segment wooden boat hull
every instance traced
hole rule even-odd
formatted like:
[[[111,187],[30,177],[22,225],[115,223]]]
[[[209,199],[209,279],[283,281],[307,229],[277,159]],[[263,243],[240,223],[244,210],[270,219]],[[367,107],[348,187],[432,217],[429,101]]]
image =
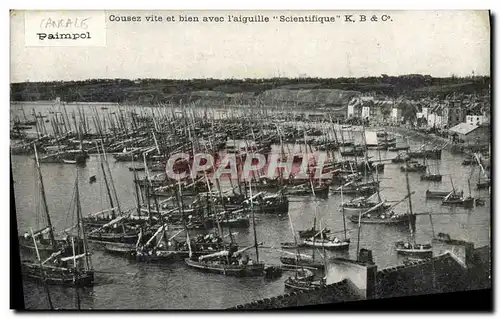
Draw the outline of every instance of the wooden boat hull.
[[[390,147],[389,146],[388,151],[405,151],[410,149],[410,147],[408,146],[401,146],[397,147],[398,146],[394,147]]]
[[[474,198],[466,198],[468,199],[449,200],[444,200],[442,201],[442,205],[453,206],[462,206],[465,208],[472,208],[474,205]]]
[[[324,269],[324,264],[319,262],[308,259],[303,259],[297,260],[297,258],[295,257],[280,257],[280,260],[282,264],[287,265],[297,266],[301,266],[319,269]]]
[[[317,241],[309,240],[304,240],[304,244],[309,247],[324,248],[324,249],[333,250],[339,250],[348,249],[350,244],[351,243],[347,240],[348,241],[342,241],[335,243],[331,241],[325,242],[320,241],[316,240]]]
[[[298,248],[305,247],[305,245],[300,243],[296,244],[291,242],[284,242],[286,243],[281,243],[280,246],[283,249],[294,249]]]
[[[116,234],[102,233],[98,233],[96,234],[91,234],[87,235],[87,239],[91,242],[93,241],[97,242],[106,243],[136,243],[138,239],[138,234]]]
[[[185,258],[185,263],[189,266],[193,268],[207,272],[217,273],[222,274],[228,276],[247,277],[252,276],[260,276],[264,274],[264,264],[260,263],[256,264],[242,266],[238,265],[221,265],[206,263],[195,261],[189,258]]]
[[[396,248],[397,253],[402,255],[421,256],[432,256],[432,249],[404,249]]]
[[[249,218],[243,218],[239,219],[232,219],[220,221],[220,225],[224,227],[239,228],[247,228],[251,225],[250,224]]]
[[[421,175],[420,178],[421,181],[426,181],[441,182],[442,180],[442,175],[434,174],[430,175]]]
[[[104,244],[104,250],[109,253],[112,254],[130,256],[136,251],[136,247],[135,244],[117,243],[108,243]]]
[[[138,262],[155,263],[168,263],[173,261],[177,259],[178,255],[175,251],[169,251],[161,250],[163,251],[158,251],[156,254],[138,253],[135,254],[135,258]]]
[[[294,196],[309,196],[313,194],[311,189],[289,189],[286,191],[287,195]],[[324,187],[314,189],[314,193],[316,197],[328,197],[329,191],[329,185],[325,185]]]
[[[310,230],[306,230],[300,231],[298,232],[299,236],[299,238],[310,238],[316,235],[321,231],[319,230],[312,230],[308,229]],[[329,234],[330,232],[330,230],[328,228],[327,230],[323,230],[324,235],[325,234]]]
[[[425,151],[413,152],[408,152],[408,155],[414,158],[418,158],[435,159],[440,160],[441,158],[441,150],[429,150]]]
[[[450,192],[451,191],[445,192],[437,191],[433,191],[427,190],[426,193],[426,198],[429,199],[442,199],[446,197]],[[458,193],[461,195],[462,195],[462,192]]]
[[[374,224],[395,225],[409,225],[411,219],[413,225],[414,224],[416,220],[416,216],[414,215],[412,216],[407,216],[392,218],[387,218],[383,219],[377,218],[370,218],[362,217],[361,219],[361,223],[364,224]],[[352,222],[355,223],[359,223],[359,217],[357,216],[351,216],[347,218]]]
[[[488,189],[490,187],[490,183],[489,181],[487,182],[481,182],[476,184],[478,185],[476,185],[478,190],[484,189]]]
[[[318,283],[305,280],[304,281],[291,278],[289,278],[285,281],[284,286],[285,284],[285,290],[290,291],[311,291],[325,286]]]
[[[427,168],[426,166],[410,167],[407,168],[403,166],[401,167],[400,168],[401,172],[406,172],[404,171],[413,172],[424,172],[428,169]]]
[[[82,272],[79,272],[77,276],[68,269],[62,268],[42,266],[38,263],[26,261],[21,263],[21,271],[23,276],[28,279],[43,282],[52,285],[72,286],[85,287],[90,287],[94,285],[94,271],[90,270]]]
[[[378,203],[375,203],[371,206],[358,207],[350,206],[346,206],[342,207],[345,213],[353,214],[356,213],[362,213],[375,206]],[[382,210],[384,209],[383,205],[379,210]],[[375,212],[378,211],[378,210],[375,210]],[[387,205],[386,207],[388,207]]]
[[[404,242],[397,242],[395,245],[395,249],[398,254],[404,255],[419,256],[421,257],[432,256],[433,251],[432,250],[432,246],[430,245],[423,245],[417,244],[416,247],[410,247],[412,246],[407,244],[406,248]]]

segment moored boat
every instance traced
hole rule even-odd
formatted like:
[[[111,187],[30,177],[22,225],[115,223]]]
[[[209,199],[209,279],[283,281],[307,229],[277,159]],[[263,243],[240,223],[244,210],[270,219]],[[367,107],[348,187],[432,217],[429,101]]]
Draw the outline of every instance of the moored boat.
[[[430,244],[420,244],[411,242],[403,241],[399,241],[395,243],[395,248],[397,252],[398,253],[403,255],[424,256],[432,256],[433,251],[432,250],[432,245]]]
[[[335,250],[348,249],[350,244],[350,239],[347,238],[343,240],[337,238],[337,237],[332,238],[326,237],[322,237],[324,238],[312,239],[314,238],[306,239],[304,240],[304,244],[309,247],[314,247]]]

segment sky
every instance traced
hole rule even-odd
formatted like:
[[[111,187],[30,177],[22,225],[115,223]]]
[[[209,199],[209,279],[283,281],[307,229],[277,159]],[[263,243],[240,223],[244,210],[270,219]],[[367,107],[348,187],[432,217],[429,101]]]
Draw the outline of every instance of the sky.
[[[11,82],[38,81],[81,80],[95,78],[125,78],[129,79],[148,78],[186,79],[197,78],[259,78],[282,77],[321,77],[326,78],[413,74],[427,74],[438,77],[480,75],[490,75],[490,36],[489,13],[485,11],[355,11],[351,12],[329,11],[306,12],[274,11],[253,12],[219,11],[190,12],[168,11],[105,11],[105,28],[99,29],[100,35],[105,35],[105,46],[54,47],[50,46],[26,46],[24,12],[18,11],[11,15]],[[269,23],[211,23],[145,22],[145,16],[155,14],[162,17],[183,15],[198,16],[223,16],[227,20],[227,15],[303,16],[311,15],[330,16],[353,14],[355,18],[360,14],[379,17],[379,22],[349,23],[337,18],[334,23],[281,23],[272,19]],[[109,22],[110,15],[121,16],[142,16],[141,22]],[[380,22],[381,14],[389,15],[392,21]],[[32,31],[26,26],[26,32]],[[86,12],[90,15],[98,13]]]

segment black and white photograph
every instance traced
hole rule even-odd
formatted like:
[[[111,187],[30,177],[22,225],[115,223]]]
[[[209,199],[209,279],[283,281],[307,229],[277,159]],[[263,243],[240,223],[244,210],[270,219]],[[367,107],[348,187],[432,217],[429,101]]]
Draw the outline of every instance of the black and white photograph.
[[[491,252],[492,240],[492,89],[491,68],[492,12],[485,10],[265,10],[10,10],[10,285],[17,293],[16,310],[191,310],[348,309],[413,303],[413,308],[438,307],[444,295],[458,308],[492,298]]]

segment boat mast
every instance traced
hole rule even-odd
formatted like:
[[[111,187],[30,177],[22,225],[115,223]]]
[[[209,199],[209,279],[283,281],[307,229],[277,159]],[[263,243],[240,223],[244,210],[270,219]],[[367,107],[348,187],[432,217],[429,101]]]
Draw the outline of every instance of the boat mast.
[[[343,220],[344,234],[344,240],[347,240],[346,221],[345,218],[345,210],[343,198],[343,188],[341,185],[341,203]]]
[[[114,219],[116,218],[115,211],[114,201],[113,200],[108,182],[103,162],[103,159],[99,151],[99,146],[97,142],[96,143],[96,148],[98,155],[100,158],[101,169],[103,174],[105,184],[108,196],[109,199],[112,212],[112,218]]]
[[[36,253],[39,263],[40,267],[40,271],[43,277],[43,280],[46,291],[49,304],[51,310],[54,309],[53,306],[52,302],[48,285],[46,281],[46,274],[44,270],[42,269],[44,268],[41,260],[40,257],[38,248],[32,228],[30,228],[31,236],[32,237]]]
[[[408,172],[407,160],[405,158],[405,175],[407,188],[408,196],[409,210],[410,214],[409,219],[410,217],[409,223],[410,237],[413,244],[415,244],[415,239],[413,229],[413,214],[411,196],[411,192],[409,183]]]
[[[88,255],[88,246],[84,224],[82,221],[82,217],[81,206],[79,191],[79,185],[78,166],[77,169],[77,173],[76,182],[75,186],[76,190],[75,198],[76,202],[77,220],[78,234],[78,240],[80,237],[80,230],[82,234],[83,243],[83,247],[85,256],[86,264],[88,269],[92,269],[92,265],[90,257]]]
[[[44,187],[43,179],[39,163],[38,155],[36,147],[36,144],[34,144],[34,148],[36,164],[37,169],[41,188],[41,192],[42,198],[43,203],[46,216],[47,222],[49,229],[49,236],[53,249],[55,250],[57,249],[51,221]]]
[[[254,212],[253,199],[251,183],[249,183],[250,202],[251,207],[252,219],[253,229],[254,237],[254,241],[256,252],[256,261],[259,262],[259,255],[258,246],[256,229],[255,224],[255,216]]]

